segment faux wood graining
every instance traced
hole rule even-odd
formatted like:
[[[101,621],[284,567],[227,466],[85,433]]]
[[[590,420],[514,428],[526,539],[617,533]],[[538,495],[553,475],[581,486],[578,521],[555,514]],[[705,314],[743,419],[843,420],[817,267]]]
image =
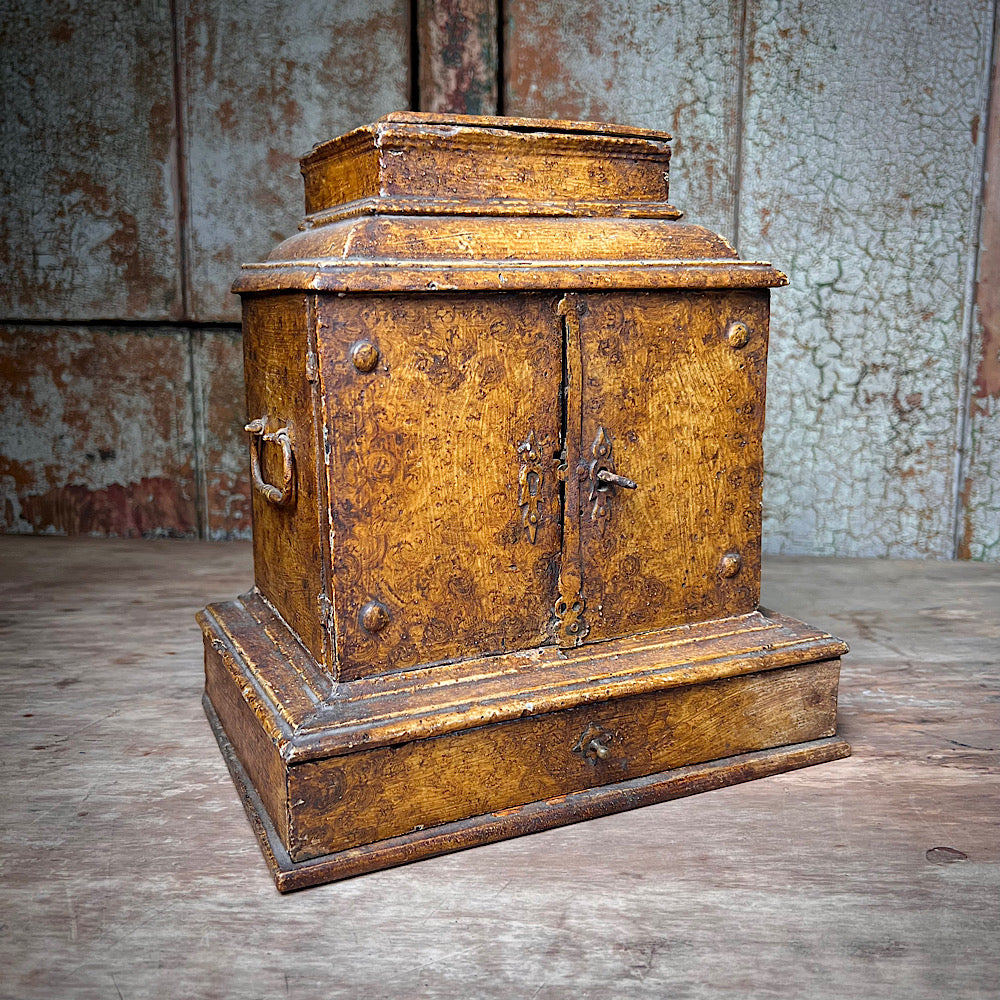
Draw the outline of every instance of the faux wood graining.
[[[763,415],[769,289],[787,281],[771,264],[740,259],[726,239],[684,222],[668,200],[669,135],[591,123],[398,114],[318,147],[302,161],[308,217],[265,263],[247,266],[235,286],[245,302],[249,448],[254,477],[255,594],[204,610],[208,711],[281,889],[358,871],[357,850],[369,868],[579,819],[572,797],[589,789],[603,808],[628,808],[633,798],[614,791],[622,782],[643,781],[648,802],[688,785],[676,770],[708,762],[714,783],[726,783],[844,755],[847,745],[812,746],[834,735],[841,641],[795,621],[759,611]],[[513,808],[533,816],[507,834],[495,816]],[[733,755],[769,753],[748,770]]]
[[[289,769],[289,799],[307,804],[294,812],[287,847],[295,861],[406,833],[419,826],[430,827],[599,785],[607,785],[689,764],[761,749],[834,735],[839,660],[661,692],[652,697],[627,698],[384,749],[347,755],[298,765]],[[587,743],[596,738],[608,749],[608,757],[599,760]]]
[[[653,215],[676,218],[680,213],[668,204],[669,136],[661,132],[589,123],[451,115],[396,113],[337,139],[319,145],[302,160],[307,216],[355,214],[376,205],[382,211],[418,210],[454,214],[455,205],[475,206],[480,214],[523,215],[525,203],[542,215]]]
[[[553,296],[437,296],[372,298],[364,296],[323,300],[318,309],[324,416],[330,430],[328,462],[338,667],[344,678],[472,655],[543,644],[556,597],[561,520],[554,456],[560,446],[561,339]],[[539,518],[533,542],[528,536],[519,502],[519,473],[526,456],[521,447],[532,434],[540,455]],[[379,353],[371,372],[359,372],[352,359],[352,347],[368,341]],[[386,607],[388,620],[379,631],[366,628],[361,620],[363,606],[374,601]]]
[[[264,418],[268,433],[289,427],[294,450],[294,492],[290,503],[279,506],[267,500],[258,489],[253,491],[255,578],[258,588],[288,622],[317,660],[324,661],[324,633],[320,599],[324,591],[323,533],[321,526],[312,383],[307,379],[308,331],[307,296],[294,294],[246,301],[244,309],[244,345],[248,419]],[[266,484],[281,483],[283,456],[277,444],[247,437],[248,461],[250,448],[259,448],[262,478]]]
[[[602,427],[607,431],[608,447],[617,471],[637,482],[637,489],[582,497],[580,542],[590,641],[752,610],[759,601],[762,440],[768,319],[767,292],[740,293],[632,293],[578,296],[582,387],[581,457],[590,462]]]

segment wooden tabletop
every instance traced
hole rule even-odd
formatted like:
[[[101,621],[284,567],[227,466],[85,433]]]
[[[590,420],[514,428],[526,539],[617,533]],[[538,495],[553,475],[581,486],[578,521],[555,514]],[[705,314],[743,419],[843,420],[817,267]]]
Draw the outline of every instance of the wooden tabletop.
[[[276,893],[201,708],[201,642],[194,611],[249,588],[250,546],[172,541],[134,542],[5,537],[0,538],[0,793],[0,996],[15,998],[410,998],[745,998],[996,998],[1000,992],[1000,565],[776,558],[764,561],[764,605],[829,629],[851,643],[840,688],[841,733],[855,748],[849,759],[292,894]]]

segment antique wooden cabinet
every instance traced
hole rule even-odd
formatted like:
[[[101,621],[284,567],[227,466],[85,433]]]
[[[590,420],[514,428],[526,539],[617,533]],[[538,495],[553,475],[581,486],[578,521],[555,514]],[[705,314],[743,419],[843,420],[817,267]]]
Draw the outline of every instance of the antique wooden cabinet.
[[[762,451],[769,289],[786,279],[769,264],[740,260],[725,239],[680,219],[668,200],[668,135],[587,123],[396,114],[314,149],[303,161],[307,213],[299,231],[263,262],[246,266],[235,288],[243,296],[249,456],[254,484],[254,589],[199,615],[206,642],[206,709],[280,889],[294,888],[831,759],[849,752],[835,734],[840,640],[759,607]]]

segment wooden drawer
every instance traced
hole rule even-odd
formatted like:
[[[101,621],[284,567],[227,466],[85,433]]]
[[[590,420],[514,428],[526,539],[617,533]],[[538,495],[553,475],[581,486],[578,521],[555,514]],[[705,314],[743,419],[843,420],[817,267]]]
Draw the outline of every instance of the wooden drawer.
[[[291,766],[288,776],[289,822],[287,848],[296,862],[409,832],[572,792],[754,750],[819,739],[834,733],[840,659],[836,659],[579,707],[536,717]]]

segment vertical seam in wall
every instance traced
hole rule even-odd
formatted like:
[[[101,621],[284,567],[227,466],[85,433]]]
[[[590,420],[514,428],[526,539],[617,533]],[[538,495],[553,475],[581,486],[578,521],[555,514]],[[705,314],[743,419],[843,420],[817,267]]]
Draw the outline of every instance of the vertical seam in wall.
[[[735,120],[735,134],[734,138],[735,152],[733,171],[733,218],[731,230],[733,246],[738,250],[740,241],[741,191],[743,180],[742,175],[744,159],[743,153],[744,131],[745,79],[747,67],[747,8],[749,0],[742,0],[740,9]]]
[[[201,370],[197,363],[198,352],[196,342],[202,340],[202,332],[190,327],[187,332],[188,374],[188,384],[191,401],[193,453],[193,471],[196,487],[196,521],[198,537],[202,539],[208,539],[208,526],[207,477],[203,453],[205,437],[204,430],[204,409],[202,397]]]
[[[419,9],[418,11],[419,0],[410,0],[409,9],[409,92],[410,110],[416,111],[421,110],[419,33],[418,28]]]
[[[175,223],[180,281],[182,320],[191,322],[191,296],[189,238],[189,217],[183,62],[182,55],[182,0],[170,0],[169,9],[171,28],[174,131],[173,154],[176,191],[175,204]],[[200,379],[195,340],[201,335],[189,325],[186,331],[188,376],[187,380],[192,424],[193,473],[195,485],[195,512],[197,536],[202,539],[207,538],[207,486],[204,457],[204,434]]]
[[[506,114],[505,76],[506,68],[506,17],[505,0],[496,0],[496,56],[495,67],[497,86],[496,114],[502,116]]]
[[[188,211],[186,134],[183,95],[183,71],[181,47],[180,0],[170,0],[171,41],[173,62],[172,71],[174,130],[173,146],[175,195],[175,223],[180,281],[182,320],[191,321],[190,299]]]
[[[971,417],[972,383],[974,368],[972,354],[975,337],[976,294],[981,250],[981,234],[986,178],[986,156],[992,107],[992,80],[1000,31],[1000,5],[995,0],[991,14],[988,56],[986,60],[984,85],[985,93],[979,109],[983,126],[980,132],[973,173],[978,181],[970,209],[970,237],[969,256],[964,283],[965,289],[962,322],[963,343],[959,361],[958,384],[958,411],[956,425],[956,443],[953,467],[950,559],[956,559],[963,547],[966,511],[963,498],[966,491],[966,480],[970,473],[972,425]]]

